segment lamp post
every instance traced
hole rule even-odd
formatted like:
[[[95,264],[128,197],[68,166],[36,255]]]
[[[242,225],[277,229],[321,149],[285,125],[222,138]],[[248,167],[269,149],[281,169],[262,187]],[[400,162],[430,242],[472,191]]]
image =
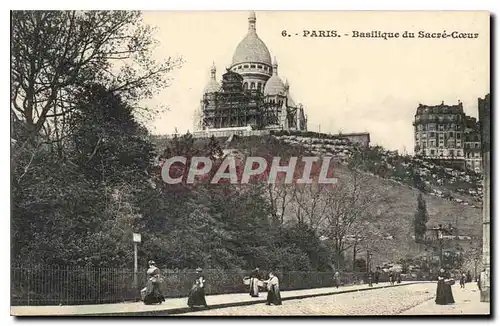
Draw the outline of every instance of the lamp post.
[[[138,284],[137,280],[138,266],[137,247],[138,243],[141,243],[141,234],[137,233],[133,233],[134,254],[134,285],[133,283],[134,288],[137,288]]]
[[[368,273],[371,272],[371,259],[373,255],[372,255],[371,251],[367,248],[367,255],[366,268]]]
[[[443,233],[447,233],[448,234],[452,233],[453,229],[454,228],[448,228],[450,229],[444,228],[440,223],[438,226],[430,229],[436,232],[436,238],[438,242],[439,250],[439,268],[442,268],[443,262]]]

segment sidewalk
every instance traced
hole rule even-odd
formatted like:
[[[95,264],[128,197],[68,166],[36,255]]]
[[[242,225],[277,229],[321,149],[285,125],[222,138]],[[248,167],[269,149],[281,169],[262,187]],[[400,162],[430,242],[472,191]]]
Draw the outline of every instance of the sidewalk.
[[[455,304],[449,305],[437,305],[434,298],[401,313],[401,315],[490,315],[490,303],[484,302],[480,302],[480,293],[476,283],[467,283],[465,288],[463,289],[457,284],[453,285],[452,288]]]
[[[11,315],[16,316],[132,316],[165,315],[179,314],[192,311],[187,305],[187,298],[170,298],[160,305],[145,305],[141,302],[108,304],[64,306],[11,306]],[[282,300],[300,299],[341,293],[345,293],[378,289],[390,287],[389,283],[382,283],[369,288],[367,284],[346,286],[338,288],[319,288],[303,290],[289,291],[281,291]],[[258,298],[251,298],[248,293],[244,293],[213,295],[207,295],[206,300],[210,309],[265,303],[267,292],[263,292]],[[422,282],[404,282],[393,286],[403,286]]]

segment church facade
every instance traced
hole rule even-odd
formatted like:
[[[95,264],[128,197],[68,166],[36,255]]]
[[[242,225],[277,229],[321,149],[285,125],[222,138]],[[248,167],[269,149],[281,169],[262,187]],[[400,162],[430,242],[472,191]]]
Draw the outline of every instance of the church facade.
[[[255,12],[251,12],[248,18],[248,33],[238,45],[233,55],[232,62],[222,76],[221,84],[217,81],[215,64],[211,67],[210,78],[204,90],[200,105],[195,114],[194,125],[195,132],[201,133],[237,130],[284,130],[307,131],[307,117],[303,106],[294,102],[290,92],[290,87],[287,81],[283,82],[278,73],[278,64],[276,58],[272,59],[267,47],[257,34]]]

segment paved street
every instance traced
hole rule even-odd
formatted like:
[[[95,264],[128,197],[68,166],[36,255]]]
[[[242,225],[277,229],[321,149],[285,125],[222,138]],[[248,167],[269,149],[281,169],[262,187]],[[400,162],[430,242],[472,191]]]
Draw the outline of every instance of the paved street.
[[[489,314],[489,304],[479,302],[479,292],[475,284],[467,284],[466,289],[460,289],[459,285],[452,286],[456,304],[448,306],[439,306],[434,303],[436,283],[426,283],[361,292],[356,292],[303,299],[284,301],[282,306],[267,306],[263,304],[258,304],[239,307],[233,307],[194,312],[183,314],[183,316],[192,316],[196,315],[215,316],[231,315],[236,316],[244,316],[315,315],[395,315],[401,314],[408,315],[435,314]]]
[[[187,308],[187,298],[168,298],[165,303],[158,305],[145,305],[141,302],[106,304],[63,306],[15,306],[11,307],[11,314],[19,316],[80,316],[103,315],[141,315],[145,314],[156,315],[168,315],[174,313],[179,313],[178,311]],[[319,288],[300,290],[282,292],[282,298],[296,298],[327,294],[348,291],[361,291],[365,290],[374,291],[375,289],[389,286],[389,283],[381,283],[370,289],[367,285],[352,285],[338,288]],[[265,293],[261,293],[260,298],[252,298],[246,293],[236,293],[234,294],[224,294],[207,296],[207,303],[214,308],[218,306],[229,306],[241,304],[259,304],[265,301]],[[411,282],[403,282],[402,287],[407,286]]]
[[[440,306],[435,304],[433,300],[428,301],[403,312],[403,315],[416,315],[435,314],[444,315],[463,314],[467,315],[472,314],[489,314],[490,310],[489,303],[480,302],[480,293],[476,283],[467,283],[465,289],[460,289],[459,285],[457,284],[452,287],[454,298],[456,303],[454,305]]]
[[[447,306],[439,306],[434,303],[436,287],[436,282],[411,284],[404,282],[401,286],[387,287],[388,283],[376,285],[370,289],[365,285],[357,285],[338,288],[323,288],[282,292],[283,304],[282,306],[268,306],[264,304],[266,293],[261,293],[260,298],[252,298],[246,293],[228,294],[207,296],[207,302],[213,309],[190,312],[186,305],[187,298],[168,299],[164,304],[147,306],[140,302],[130,303],[77,306],[26,306],[11,307],[11,314],[19,316],[43,316],[70,315],[74,316],[113,315],[141,316],[145,315],[162,316],[177,314],[184,316],[253,316],[308,315],[312,316],[353,315],[384,315],[469,314],[489,314],[489,304],[479,302],[479,291],[474,283],[467,284],[465,289],[461,289],[458,284],[453,286],[453,292],[456,304]]]

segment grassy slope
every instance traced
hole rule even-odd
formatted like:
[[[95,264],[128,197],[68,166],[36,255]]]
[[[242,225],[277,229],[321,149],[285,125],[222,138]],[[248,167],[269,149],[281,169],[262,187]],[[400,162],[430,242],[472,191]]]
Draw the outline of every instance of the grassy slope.
[[[385,198],[383,209],[385,213],[379,218],[373,222],[375,228],[379,229],[381,234],[388,234],[394,236],[393,240],[374,239],[370,245],[374,251],[373,262],[377,264],[387,261],[394,261],[409,256],[414,256],[423,252],[423,248],[416,244],[412,238],[413,234],[413,220],[416,209],[418,190],[396,182],[366,173],[366,180],[367,186],[372,187],[377,194]],[[482,225],[482,213],[480,208],[467,207],[445,199],[428,195],[424,195],[430,219],[427,225],[431,227],[440,224],[446,225],[451,224],[459,228],[459,234],[471,236],[473,240],[453,241],[450,245],[458,243],[465,249],[472,245],[477,246],[481,243]],[[295,146],[286,145],[269,136],[261,137],[235,138],[230,144],[226,143],[226,139],[218,139],[225,149],[236,149],[247,154],[260,155],[268,153],[274,155],[281,152],[293,153],[302,150]],[[349,172],[347,167],[339,165],[335,173],[342,183]],[[164,139],[154,139],[160,149],[167,143]],[[207,143],[208,139],[196,139],[196,145],[202,145]],[[358,257],[364,257],[367,253],[359,253]],[[293,212],[288,214],[288,220],[293,217]]]

